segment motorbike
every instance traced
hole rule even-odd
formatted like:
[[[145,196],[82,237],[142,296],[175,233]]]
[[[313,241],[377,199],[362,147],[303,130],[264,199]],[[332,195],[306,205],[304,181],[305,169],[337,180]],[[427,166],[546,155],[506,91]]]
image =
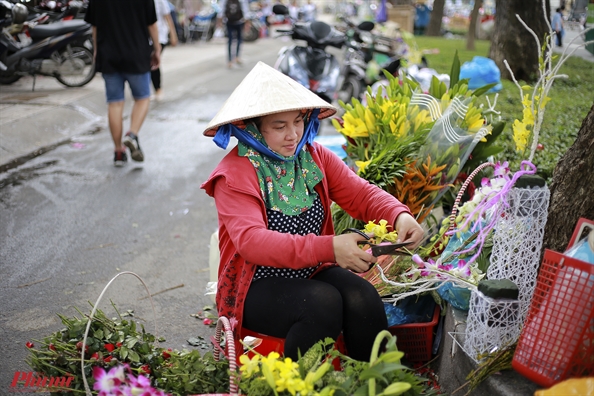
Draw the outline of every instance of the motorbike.
[[[187,41],[191,42],[197,40],[209,41],[213,38],[216,27],[218,10],[211,6],[210,7],[206,7],[192,17],[190,19],[188,35]]]
[[[257,40],[260,36],[260,32],[263,26],[262,22],[256,13],[250,13],[246,18],[246,22],[244,26],[244,29],[242,37],[243,41],[248,42],[253,42]]]
[[[12,84],[23,76],[30,75],[34,76],[39,75],[51,76],[67,87],[82,87],[92,80],[95,75],[95,65],[92,50],[85,44],[92,40],[92,26],[82,20],[70,20],[27,27],[26,33],[31,40],[27,42],[21,42],[15,39],[13,33],[19,29],[19,25],[25,26],[26,14],[19,8],[21,13],[19,19],[14,18],[15,14],[14,7],[25,7],[19,4],[14,5],[4,0],[0,0],[0,7],[0,72],[0,84]]]
[[[355,25],[343,16],[341,19],[346,26],[345,33],[347,37],[346,46],[341,73],[344,78],[338,94],[340,100],[347,102],[354,98],[361,100],[367,86],[372,85],[383,78],[382,69],[395,76],[401,65],[401,53],[398,49],[398,43],[393,39],[371,33],[375,26],[374,22],[366,21]]]
[[[337,97],[337,91],[340,83],[341,73],[340,64],[334,55],[325,50],[329,46],[341,49],[345,42],[345,36],[324,22],[318,21],[294,24],[291,29],[277,30],[280,35],[290,35],[294,41],[305,41],[306,45],[292,45],[283,47],[279,52],[274,67],[278,70],[292,78],[331,104]]]

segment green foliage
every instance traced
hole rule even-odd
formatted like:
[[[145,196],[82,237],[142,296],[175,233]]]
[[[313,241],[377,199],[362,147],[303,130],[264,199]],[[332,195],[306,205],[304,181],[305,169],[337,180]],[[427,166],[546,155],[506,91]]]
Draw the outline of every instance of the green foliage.
[[[97,366],[107,369],[123,363],[128,364],[134,373],[146,375],[151,379],[152,385],[174,395],[226,392],[229,386],[228,361],[215,362],[210,352],[201,357],[197,350],[185,351],[170,350],[155,346],[156,338],[131,318],[124,320],[118,311],[118,318],[110,319],[99,308],[95,313],[87,336],[84,373],[91,390],[93,386],[92,367]],[[63,376],[69,373],[75,377],[69,389],[74,393],[85,393],[80,361],[83,340],[89,317],[77,309],[81,317],[68,317],[58,314],[65,328],[39,340],[35,340],[36,348],[30,348],[26,362],[35,371],[48,376]],[[128,311],[126,315],[131,316],[133,311]]]
[[[354,360],[344,355],[334,348],[334,340],[328,338],[317,343],[311,348],[298,360],[299,370],[299,378],[306,379],[314,373],[324,372],[315,382],[314,393],[322,395],[346,396],[355,395],[365,396],[398,395],[433,395],[438,394],[431,387],[426,380],[416,374],[399,361],[405,353],[398,351],[396,344],[396,338],[386,331],[379,334],[375,341],[374,351],[369,362]],[[264,358],[254,357],[251,361],[259,360],[259,368],[247,378],[242,377],[240,383],[241,394],[264,396],[287,396],[292,393],[286,390],[272,389],[265,378],[265,367],[268,366],[270,370],[280,369],[286,366],[286,362],[281,363],[277,360],[273,368]],[[342,371],[335,371],[333,366],[328,363],[339,360]],[[387,338],[385,349],[382,353],[378,353],[380,344]],[[285,382],[289,379],[285,376]]]

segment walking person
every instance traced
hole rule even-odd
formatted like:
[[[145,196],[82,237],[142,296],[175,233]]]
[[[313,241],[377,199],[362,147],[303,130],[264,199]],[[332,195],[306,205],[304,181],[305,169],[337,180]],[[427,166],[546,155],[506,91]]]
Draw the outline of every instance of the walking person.
[[[114,165],[121,166],[128,162],[125,147],[130,149],[132,159],[140,162],[144,160],[144,155],[139,145],[138,134],[148,112],[150,104],[150,70],[159,67],[161,47],[159,42],[156,11],[153,0],[90,0],[84,20],[93,26],[92,30],[95,62],[97,71],[101,72],[105,83],[109,126],[115,148]],[[130,87],[134,101],[130,118],[130,127],[122,140],[123,127],[124,90],[126,81]]]
[[[551,22],[552,28],[555,32],[556,39],[558,47],[563,47],[562,41],[564,33],[563,20],[563,16],[562,11],[564,10],[564,6],[559,8],[557,8]]]
[[[172,16],[171,8],[167,0],[154,0],[157,17],[157,24],[159,36],[159,42],[161,45],[161,57],[164,50],[167,45],[176,46],[178,42],[177,31]],[[162,87],[160,66],[151,71],[151,80],[155,91],[154,98],[158,100],[162,99]]]
[[[232,135],[240,142],[222,160],[201,188],[214,198],[219,220],[220,263],[216,297],[218,313],[236,323],[236,339],[241,328],[285,339],[284,355],[295,360],[315,343],[328,337],[336,340],[342,331],[348,355],[357,360],[368,360],[377,334],[388,327],[387,318],[381,298],[371,283],[356,274],[368,271],[377,259],[357,246],[365,238],[357,233],[335,235],[331,212],[333,201],[355,218],[366,221],[384,219],[397,231],[399,242],[407,241],[411,251],[421,243],[423,231],[406,206],[391,195],[361,178],[330,150],[314,142],[320,120],[335,115],[335,108],[292,79],[259,61],[231,95],[206,128],[204,135],[213,137],[217,146],[226,149]]]
[[[245,23],[246,17],[249,11],[246,0],[222,0],[220,6],[223,14],[219,16],[219,25],[221,20],[226,24],[228,39],[228,67],[232,68],[234,64],[241,65],[240,53],[242,41],[242,33]],[[235,43],[235,49],[233,49],[233,45]]]

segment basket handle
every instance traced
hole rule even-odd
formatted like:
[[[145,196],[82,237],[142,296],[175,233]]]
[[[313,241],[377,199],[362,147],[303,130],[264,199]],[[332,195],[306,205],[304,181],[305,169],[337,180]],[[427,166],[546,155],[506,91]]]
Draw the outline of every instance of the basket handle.
[[[220,347],[221,338],[223,330],[224,330],[226,342],[227,356],[229,362],[230,376],[230,385],[229,392],[233,395],[237,394],[238,387],[236,354],[235,347],[235,342],[232,329],[229,320],[225,316],[221,316],[218,320],[215,332],[215,342],[213,355],[215,360],[219,361],[221,348]]]
[[[467,187],[476,175],[481,171],[487,167],[495,167],[495,164],[491,162],[485,162],[477,167],[466,179],[461,187],[453,205],[451,214],[449,220],[450,220],[450,224],[448,232],[452,232],[455,227],[455,219],[457,214],[458,208],[459,203]]]

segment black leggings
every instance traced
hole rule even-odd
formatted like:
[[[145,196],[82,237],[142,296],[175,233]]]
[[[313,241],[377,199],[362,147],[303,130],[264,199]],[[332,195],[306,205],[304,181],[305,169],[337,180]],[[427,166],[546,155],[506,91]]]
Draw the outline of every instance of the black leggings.
[[[154,70],[151,70],[151,78],[153,86],[155,91],[159,90],[161,87],[161,75],[160,68],[158,68]],[[162,54],[167,44],[161,44],[161,54]]]
[[[252,283],[245,301],[243,326],[248,329],[275,337],[285,338],[285,346],[284,355],[294,360],[298,359],[298,350],[303,354],[317,342],[328,337],[336,339],[342,330],[348,355],[354,359],[368,361],[376,335],[382,330],[387,329],[387,319],[382,301],[374,287],[367,281],[347,270],[337,267],[332,267],[321,272],[310,279],[281,278],[277,277],[260,279]]]

